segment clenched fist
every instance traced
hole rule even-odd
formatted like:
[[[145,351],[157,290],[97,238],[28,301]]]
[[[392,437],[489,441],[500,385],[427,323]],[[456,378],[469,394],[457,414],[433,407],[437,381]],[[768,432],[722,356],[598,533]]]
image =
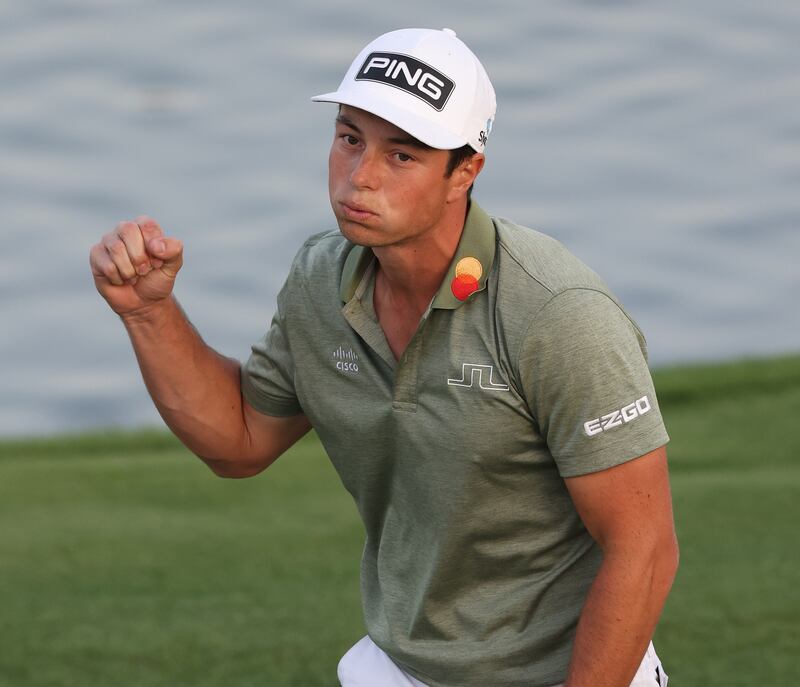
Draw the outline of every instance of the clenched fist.
[[[152,219],[146,216],[138,216],[135,221],[121,221],[113,231],[105,235],[90,251],[90,264],[96,288],[116,313],[122,316],[133,314],[159,302],[170,296],[176,276],[182,264],[182,244],[178,239],[166,237],[161,227]]]

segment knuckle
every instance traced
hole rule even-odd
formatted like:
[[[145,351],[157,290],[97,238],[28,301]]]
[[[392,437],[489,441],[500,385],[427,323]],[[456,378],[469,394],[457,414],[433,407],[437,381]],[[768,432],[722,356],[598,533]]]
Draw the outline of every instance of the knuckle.
[[[119,237],[115,236],[106,243],[106,248],[110,254],[115,256],[119,256],[123,255],[127,253],[126,247],[123,241]]]
[[[118,234],[121,238],[129,240],[135,238],[140,232],[139,226],[132,222],[127,222],[122,225],[119,229]]]
[[[128,262],[129,263],[117,264],[117,269],[119,273],[123,278],[128,279],[132,278],[136,276],[136,272],[132,265]]]
[[[118,278],[118,273],[116,269],[113,264],[109,263],[105,263],[99,266],[101,272],[109,281],[113,281]]]

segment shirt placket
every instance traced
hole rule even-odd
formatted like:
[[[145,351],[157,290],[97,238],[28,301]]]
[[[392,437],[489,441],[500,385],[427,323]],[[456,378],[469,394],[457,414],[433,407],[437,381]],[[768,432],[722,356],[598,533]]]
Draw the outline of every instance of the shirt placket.
[[[404,412],[416,412],[417,408],[418,378],[420,360],[426,327],[431,311],[430,307],[424,314],[416,331],[400,359],[395,370],[395,374],[392,405],[394,410]]]
[[[431,305],[425,312],[415,333],[400,359],[396,360],[378,320],[373,304],[374,274],[374,262],[365,273],[352,299],[346,303],[342,309],[343,315],[353,329],[362,339],[391,369],[393,373],[392,406],[394,410],[402,412],[416,412],[419,363],[427,321],[432,311]]]

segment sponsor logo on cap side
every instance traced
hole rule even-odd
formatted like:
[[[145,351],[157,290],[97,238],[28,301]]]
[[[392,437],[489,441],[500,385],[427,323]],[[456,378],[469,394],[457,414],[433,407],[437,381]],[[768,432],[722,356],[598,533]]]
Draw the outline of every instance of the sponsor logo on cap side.
[[[434,68],[413,57],[397,53],[374,52],[369,54],[356,75],[355,80],[379,82],[399,89],[419,98],[438,111],[443,109],[455,87],[454,81]]]

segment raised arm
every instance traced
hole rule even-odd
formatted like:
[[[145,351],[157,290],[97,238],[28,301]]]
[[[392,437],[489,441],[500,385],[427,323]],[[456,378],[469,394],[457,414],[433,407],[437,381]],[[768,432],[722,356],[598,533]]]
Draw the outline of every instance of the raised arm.
[[[238,362],[219,354],[206,344],[188,320],[172,294],[175,279],[182,265],[183,247],[179,240],[165,236],[160,226],[150,218],[142,216],[133,221],[122,222],[90,250],[90,265],[97,289],[122,320],[131,339],[146,386],[162,417],[173,432],[219,476],[246,477],[260,472],[310,429],[310,425],[304,415],[281,418],[264,415],[254,410],[242,397]]]

